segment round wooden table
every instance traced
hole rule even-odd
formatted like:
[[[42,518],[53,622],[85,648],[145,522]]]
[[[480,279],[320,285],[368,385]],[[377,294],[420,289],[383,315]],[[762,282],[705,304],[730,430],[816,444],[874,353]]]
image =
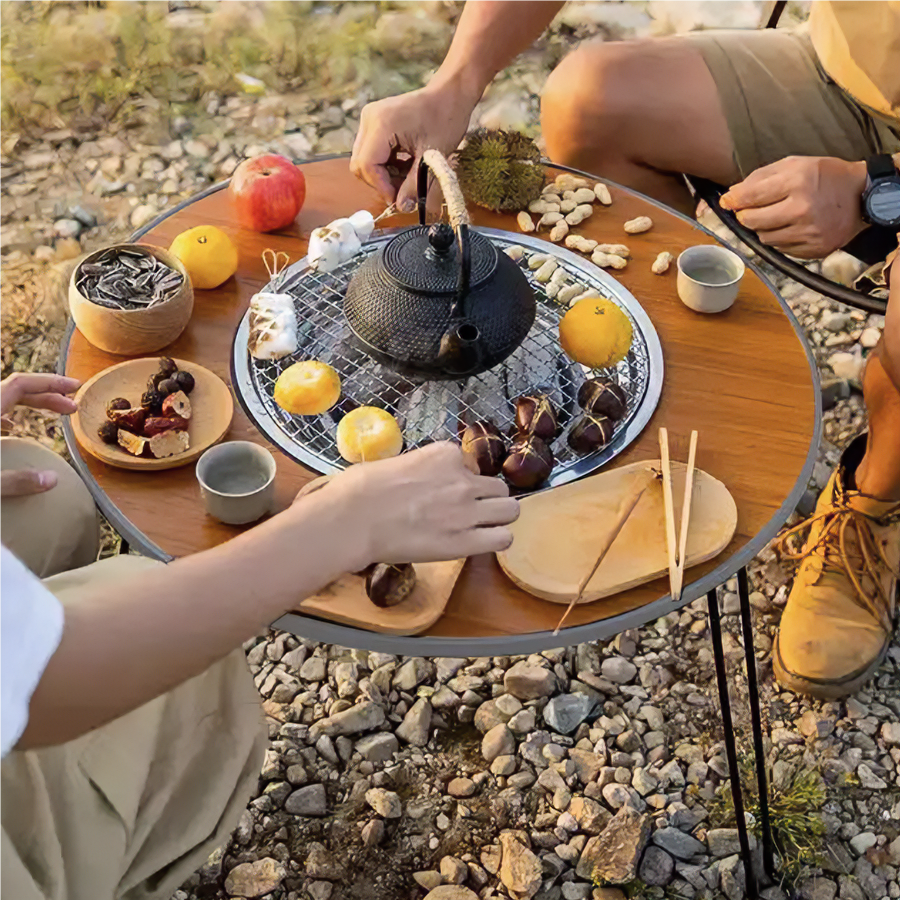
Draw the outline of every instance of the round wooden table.
[[[441,619],[426,633],[411,638],[382,635],[297,614],[285,615],[275,625],[323,642],[416,655],[462,656],[523,653],[607,637],[659,617],[708,593],[744,567],[774,535],[792,512],[810,477],[820,430],[820,396],[815,365],[794,316],[762,274],[749,263],[736,304],[722,315],[701,315],[688,310],[676,297],[674,264],[665,276],[652,275],[650,265],[661,250],[677,253],[692,244],[717,242],[717,238],[691,220],[630,190],[610,184],[614,203],[579,226],[579,232],[602,242],[627,242],[634,257],[625,270],[612,272],[648,312],[662,344],[666,372],[661,398],[649,426],[611,465],[658,458],[658,427],[667,426],[676,459],[685,459],[686,440],[693,428],[700,432],[697,466],[725,484],[738,504],[738,528],[728,548],[713,561],[691,568],[679,604],[672,603],[666,577],[595,603],[575,607],[561,636],[552,636],[561,608],[516,589],[491,555],[468,559]],[[233,337],[253,294],[269,280],[261,255],[265,248],[286,251],[293,262],[305,255],[310,230],[365,207],[377,215],[384,209],[374,191],[351,176],[346,156],[302,163],[309,189],[304,207],[291,229],[275,235],[241,230],[232,217],[224,184],[215,186],[157,218],[134,239],[166,247],[179,232],[199,224],[214,224],[231,234],[239,249],[240,263],[236,276],[214,291],[196,291],[193,316],[185,332],[165,352],[204,365],[230,384]],[[160,473],[124,471],[82,454],[67,425],[66,435],[71,456],[102,511],[134,549],[163,560],[203,551],[232,537],[241,530],[211,520],[201,505],[193,465]],[[316,474],[284,456],[259,433],[237,403],[228,439],[252,440],[270,447],[277,459],[277,505],[285,509],[300,488]],[[82,381],[123,359],[95,349],[71,325],[62,350],[61,369]],[[515,217],[473,208],[473,224],[518,233]],[[643,235],[626,235],[621,224],[639,215],[650,215],[655,226]],[[381,221],[386,228],[414,225],[413,214]]]

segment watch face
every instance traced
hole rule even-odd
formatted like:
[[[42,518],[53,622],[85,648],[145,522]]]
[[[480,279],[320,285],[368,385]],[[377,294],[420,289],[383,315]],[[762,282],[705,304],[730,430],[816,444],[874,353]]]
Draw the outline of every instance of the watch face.
[[[867,211],[870,217],[876,224],[888,227],[894,227],[900,224],[900,179],[874,184],[866,200]]]

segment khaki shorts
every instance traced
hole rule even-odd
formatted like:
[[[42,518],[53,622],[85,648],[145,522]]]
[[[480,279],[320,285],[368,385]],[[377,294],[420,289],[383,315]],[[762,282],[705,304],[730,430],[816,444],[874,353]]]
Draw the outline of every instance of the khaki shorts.
[[[877,153],[895,153],[900,151],[900,122],[890,122],[867,111],[831,80],[822,68],[806,34],[769,29],[758,31],[713,31],[693,33],[682,37],[700,51],[716,83],[735,150],[735,162],[743,179],[755,170],[791,155],[836,157],[851,161],[860,160]]]

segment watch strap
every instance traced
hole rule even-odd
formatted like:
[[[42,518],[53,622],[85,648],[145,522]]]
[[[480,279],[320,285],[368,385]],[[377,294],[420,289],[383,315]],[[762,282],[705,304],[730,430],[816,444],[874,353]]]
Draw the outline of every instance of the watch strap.
[[[866,161],[867,171],[870,182],[878,179],[897,175],[897,170],[894,164],[893,157],[889,154],[879,154],[868,157]]]

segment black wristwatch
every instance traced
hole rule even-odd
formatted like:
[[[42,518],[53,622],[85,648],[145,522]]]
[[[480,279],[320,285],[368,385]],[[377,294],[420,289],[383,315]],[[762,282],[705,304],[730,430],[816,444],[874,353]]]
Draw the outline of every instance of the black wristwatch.
[[[887,228],[900,228],[900,177],[894,164],[892,156],[887,154],[881,154],[867,158],[867,178],[866,187],[862,197],[862,217],[868,224]]]

